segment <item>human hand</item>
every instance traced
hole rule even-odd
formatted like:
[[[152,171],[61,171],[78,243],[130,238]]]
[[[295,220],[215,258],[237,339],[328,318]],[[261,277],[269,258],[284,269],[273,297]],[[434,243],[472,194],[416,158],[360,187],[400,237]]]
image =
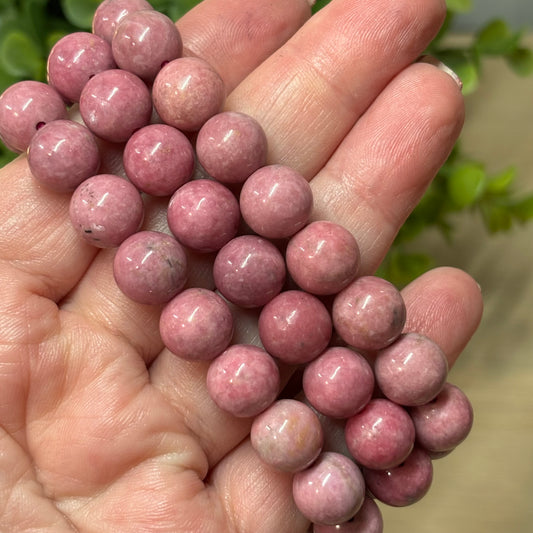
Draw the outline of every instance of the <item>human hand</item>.
[[[113,250],[97,250],[81,241],[68,220],[68,197],[46,191],[31,178],[24,155],[1,170],[0,313],[0,457],[1,529],[5,531],[96,532],[252,532],[306,532],[308,525],[291,500],[291,476],[264,466],[247,441],[251,420],[231,417],[215,406],[204,387],[207,364],[182,361],[163,348],[158,328],[159,308],[131,303],[116,286],[112,272]],[[372,273],[381,262],[396,233],[453,146],[463,122],[463,100],[453,78],[428,63],[414,63],[436,33],[446,11],[442,0],[336,0],[306,23],[310,12],[306,0],[206,0],[178,22],[188,53],[206,58],[222,75],[229,94],[226,108],[246,112],[258,119],[269,137],[269,160],[293,166],[311,180],[315,201],[314,218],[334,220],[354,233],[362,253],[361,273]],[[482,306],[479,288],[467,274],[443,267],[423,275],[403,291],[409,317],[405,328],[422,332],[437,341],[452,365],[479,323]],[[164,211],[156,200],[147,215],[146,227],[161,228]],[[209,284],[209,266],[204,258],[196,267],[192,283]],[[121,154],[109,145],[104,164],[107,171],[118,171]],[[253,320],[238,330],[242,341],[254,340]]]

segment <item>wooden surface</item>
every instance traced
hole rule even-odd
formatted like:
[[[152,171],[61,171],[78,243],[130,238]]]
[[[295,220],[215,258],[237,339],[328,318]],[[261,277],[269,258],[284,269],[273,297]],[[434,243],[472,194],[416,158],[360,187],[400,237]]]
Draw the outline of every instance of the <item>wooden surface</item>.
[[[435,462],[434,481],[429,493],[423,500],[408,508],[399,509],[382,506],[386,533],[528,533],[533,530],[533,222],[510,233],[489,237],[477,216],[460,216],[458,232],[453,246],[448,246],[438,234],[424,236],[423,246],[432,252],[441,264],[462,267],[480,283],[484,295],[485,309],[482,324],[458,363],[451,371],[449,380],[462,388],[473,402],[476,422],[468,439],[450,455]],[[476,159],[486,162],[489,171],[501,171],[510,164],[516,164],[519,170],[518,189],[533,192],[533,78],[522,79],[515,76],[500,59],[487,62],[479,92],[467,99],[467,119],[462,136],[464,150]]]

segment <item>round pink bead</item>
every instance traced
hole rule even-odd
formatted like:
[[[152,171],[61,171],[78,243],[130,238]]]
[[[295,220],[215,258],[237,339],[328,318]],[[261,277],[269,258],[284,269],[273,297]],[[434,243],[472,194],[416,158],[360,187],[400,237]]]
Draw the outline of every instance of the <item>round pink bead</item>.
[[[208,179],[197,179],[184,184],[175,192],[170,200],[167,211],[167,219],[170,230],[182,244],[198,252],[216,252],[232,239],[237,233],[240,221],[240,212],[237,200],[231,191],[218,182]]]
[[[100,166],[101,159],[98,146],[92,133],[84,125],[68,120],[57,120],[48,123],[38,130],[33,137],[28,148],[28,164],[33,176],[47,187],[58,192],[71,192],[86,179],[96,174]]]
[[[343,227],[335,223],[327,221],[316,221],[310,223],[291,238],[288,244],[286,252],[286,259],[288,271],[299,287],[308,292],[319,295],[328,295],[335,294],[347,286],[356,276],[359,267],[360,259],[359,248],[355,239],[351,233]]]
[[[238,417],[250,417],[258,415],[273,403],[279,392],[280,384],[280,377],[277,365],[269,354],[257,346],[240,344],[233,344],[220,355],[211,361],[207,374],[207,388],[211,397],[220,408]]]
[[[400,292],[392,283],[376,276],[363,276],[356,279],[335,297],[332,310],[332,317],[335,329],[344,341],[357,349],[366,350],[378,350],[392,343],[402,332],[406,318],[406,307]]]
[[[433,471],[432,462],[428,454],[420,448],[415,447],[409,456],[401,464],[394,468],[382,470],[374,470],[363,468],[363,473],[368,489],[375,498],[388,505],[399,507],[407,506],[417,502],[429,492],[433,477]]]
[[[269,165],[261,168],[253,173],[245,182],[240,192],[240,204],[242,216],[251,229],[258,234],[271,239],[279,239],[292,236],[306,225],[309,219],[313,205],[313,195],[309,184],[303,176],[291,168],[281,165]]]
[[[262,307],[280,293],[285,281],[286,271],[282,255],[272,243],[260,237],[252,235],[243,235],[230,240],[218,253],[213,266],[213,273],[215,284],[224,297],[236,305],[246,308]]]
[[[168,124],[184,131],[198,131],[207,120],[220,111],[225,99],[225,88],[223,80],[210,64],[200,58],[188,57],[182,57],[173,60],[165,65],[156,76],[152,89],[152,95],[154,106],[161,119]]]
[[[290,472],[296,472],[304,469],[311,465],[320,454],[323,444],[323,432],[319,419],[312,409],[300,401],[292,399],[282,399],[275,402],[255,419],[252,425],[250,436],[252,446],[263,461],[279,470]]]
[[[361,507],[365,498],[365,481],[359,468],[352,460],[341,454],[333,452],[323,452],[314,464],[306,469],[295,474],[293,480],[293,497],[296,505],[302,514],[313,523],[329,525],[335,525],[347,521],[353,517]]]
[[[376,502],[371,497],[366,497],[362,506],[356,514],[350,521],[335,525],[314,524],[313,529],[313,533],[383,533],[383,516]]]
[[[54,87],[68,102],[78,102],[83,88],[92,76],[103,71],[116,68],[110,44],[99,36],[89,32],[74,32],[64,36],[52,47],[47,60],[47,71],[48,83]]]
[[[218,113],[205,122],[199,131],[196,142],[196,152],[200,163],[210,176],[223,183],[242,183],[255,171],[266,164],[267,152],[267,138],[260,124],[251,116],[238,112],[227,111]]]
[[[103,0],[97,7],[93,16],[92,27],[92,32],[101,37],[111,44],[113,36],[120,22],[130,13],[140,10],[153,9],[150,3],[145,0]]]
[[[32,138],[38,129],[45,124],[55,120],[68,118],[66,106],[61,96],[51,85],[37,81],[27,80],[15,83],[7,88],[0,96],[0,138],[9,149],[19,153],[25,151],[30,143]]]
[[[273,356],[289,364],[301,364],[312,360],[325,350],[331,338],[332,332],[332,325],[330,316],[326,307],[317,297],[299,290],[289,290],[280,293],[264,306],[259,316],[258,322],[259,336],[264,347]]]
[[[370,468],[382,470],[396,466],[406,459],[413,447],[415,440],[415,428],[409,415],[404,408],[386,399],[376,398],[371,400],[362,410],[347,420],[345,427],[345,440],[350,453],[359,464]]]
[[[191,179],[194,171],[195,159],[193,147],[187,137],[180,131],[170,126],[163,124],[152,124],[144,127],[135,132],[126,143],[123,154],[124,168],[129,179],[142,191],[155,196],[168,196],[172,194],[180,187]]]
[[[148,83],[152,82],[163,65],[181,56],[183,47],[181,36],[174,22],[164,14],[153,9],[145,9],[130,13],[122,19],[115,32],[112,41],[112,50],[113,56],[118,66],[135,74]]]
[[[152,113],[152,107],[150,93],[143,81],[132,73],[119,69],[112,69],[98,73],[87,82],[82,91],[79,103],[81,116],[89,129],[96,135],[108,141],[117,143],[126,142],[135,131],[149,123]]]
[[[371,398],[374,390],[374,377],[372,369],[364,357],[348,348],[340,347],[331,347],[305,367],[303,375],[303,389],[306,397],[313,407],[325,415],[337,418],[349,418],[364,408]]]
[[[85,240],[96,247],[105,248],[118,246],[127,238],[139,229],[143,220],[144,212],[144,207],[142,199],[137,189],[125,179],[111,174],[101,174],[89,178],[79,185],[72,195],[70,203],[70,217],[74,227]]]
[[[407,406],[423,405],[433,399],[441,390],[447,380],[448,366],[445,355],[438,345],[426,336],[414,332],[401,335],[395,342],[378,353],[374,363],[374,372],[377,383],[384,395],[396,403]]]
[[[117,284],[124,294],[134,301],[143,304],[162,304],[167,302],[182,290],[187,280],[187,258],[183,247],[170,235],[154,231],[141,231],[133,234],[121,243],[114,258],[114,277]]]
[[[439,453],[451,451],[467,438],[473,424],[473,409],[469,400],[462,390],[453,384],[446,383],[441,391],[433,400],[426,404],[410,408],[409,412],[414,423],[417,441],[423,448],[432,453]]]
[[[210,290],[202,288],[190,288],[183,291],[173,298],[163,309],[160,319],[160,333],[165,346],[174,354],[184,359],[191,360],[210,360],[221,354],[229,345],[233,336],[234,326],[233,317],[230,309],[226,302],[216,293]]]

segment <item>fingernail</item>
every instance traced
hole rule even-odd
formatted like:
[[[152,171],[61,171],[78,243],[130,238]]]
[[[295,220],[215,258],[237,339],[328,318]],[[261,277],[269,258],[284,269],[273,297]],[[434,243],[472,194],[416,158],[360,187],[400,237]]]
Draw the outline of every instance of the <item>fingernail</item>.
[[[316,2],[316,0],[307,0],[308,3],[310,7],[313,7]]]
[[[436,67],[440,70],[448,74],[456,83],[461,90],[463,88],[463,84],[459,76],[450,68],[441,61],[435,57],[430,55],[423,55],[418,58],[417,62],[422,63],[427,63],[432,65]]]

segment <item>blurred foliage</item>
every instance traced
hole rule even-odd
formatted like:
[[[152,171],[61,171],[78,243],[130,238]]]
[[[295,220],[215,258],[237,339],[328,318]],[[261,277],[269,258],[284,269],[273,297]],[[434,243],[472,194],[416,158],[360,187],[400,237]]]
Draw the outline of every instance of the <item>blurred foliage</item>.
[[[402,227],[378,274],[401,286],[433,266],[433,259],[427,254],[408,252],[405,246],[431,227],[436,228],[451,242],[455,230],[453,216],[459,212],[469,212],[480,215],[489,233],[508,231],[516,224],[525,223],[533,218],[533,196],[515,190],[516,168],[510,166],[495,174],[488,173],[483,163],[469,158],[463,152],[459,141],[427,191],[422,200]],[[53,44],[64,35],[76,31],[90,31],[93,13],[101,0],[0,0],[0,93],[15,82],[24,79],[46,80],[46,59]],[[472,8],[472,0],[447,0],[447,18],[440,32],[429,46],[427,52],[439,58],[456,72],[463,81],[463,94],[468,95],[474,94],[482,80],[483,60],[488,57],[501,57],[507,62],[511,71],[520,77],[533,74],[533,52],[522,44],[524,32],[514,30],[502,19],[492,20],[474,33],[467,45],[450,47],[446,38],[455,19]],[[153,7],[175,20],[197,4],[199,0],[151,0]],[[0,144],[0,167],[15,156]],[[323,8],[330,0],[318,0],[313,8],[315,12]]]

